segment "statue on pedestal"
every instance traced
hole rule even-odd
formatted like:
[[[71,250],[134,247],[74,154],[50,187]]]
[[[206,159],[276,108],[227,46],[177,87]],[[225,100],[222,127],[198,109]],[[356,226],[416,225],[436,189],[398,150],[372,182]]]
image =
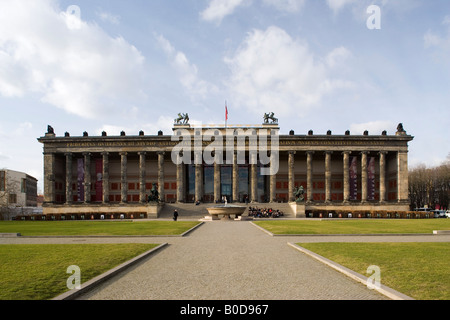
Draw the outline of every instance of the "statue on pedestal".
[[[178,118],[174,119],[174,123],[179,125],[182,124],[188,124],[190,119],[188,113],[182,114],[183,113],[178,113]]]
[[[406,131],[404,130],[403,125],[404,124],[400,123],[397,128],[396,136],[397,135],[406,135]]]
[[[294,190],[295,202],[300,203],[305,201],[304,196],[304,190],[303,186],[299,186],[301,187],[295,187]]]
[[[154,202],[159,203],[160,199],[159,198],[159,192],[158,192],[156,183],[153,183],[153,186],[150,192],[150,194],[148,198],[148,202]]]
[[[274,112],[269,112],[271,113],[265,113],[264,116],[264,124],[269,124],[269,121],[271,121],[271,124],[276,124],[278,123],[278,119],[274,117]]]

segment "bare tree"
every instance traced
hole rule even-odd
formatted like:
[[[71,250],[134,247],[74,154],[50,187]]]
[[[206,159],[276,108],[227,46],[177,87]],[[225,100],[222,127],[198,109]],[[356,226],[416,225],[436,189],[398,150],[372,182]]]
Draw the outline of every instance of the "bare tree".
[[[449,209],[450,195],[450,153],[445,160],[440,166],[428,168],[423,164],[411,169],[409,172],[409,192],[411,209],[427,206],[431,208],[439,207],[445,209]]]

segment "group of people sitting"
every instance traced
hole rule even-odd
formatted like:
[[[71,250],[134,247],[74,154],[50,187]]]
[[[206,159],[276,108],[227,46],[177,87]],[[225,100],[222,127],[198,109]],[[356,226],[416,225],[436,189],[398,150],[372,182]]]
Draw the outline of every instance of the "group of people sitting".
[[[271,208],[265,208],[263,209],[255,207],[249,207],[249,211],[248,214],[250,217],[261,218],[275,218],[282,217],[284,213],[277,209],[278,210],[274,210]]]

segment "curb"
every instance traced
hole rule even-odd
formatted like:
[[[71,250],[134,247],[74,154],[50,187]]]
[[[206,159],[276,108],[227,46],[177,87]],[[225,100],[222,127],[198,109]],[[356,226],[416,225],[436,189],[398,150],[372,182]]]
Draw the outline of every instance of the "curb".
[[[286,237],[290,236],[301,237],[323,237],[332,236],[337,237],[341,236],[346,237],[359,236],[357,237],[366,236],[399,236],[397,237],[406,236],[429,236],[433,234],[429,233],[431,234],[417,233],[405,233],[399,234],[391,233],[393,234],[388,233],[366,234],[273,234],[269,232],[271,236],[276,237]]]
[[[160,245],[116,267],[90,280],[86,282],[81,285],[81,289],[76,289],[68,291],[50,300],[73,300],[91,290],[102,283],[128,268],[155,253],[159,250],[168,245],[166,242]]]
[[[0,233],[0,238],[12,238],[21,237],[21,234],[19,233]]]
[[[288,242],[287,244],[297,250],[325,264],[349,277],[365,285],[368,283],[368,278],[347,268],[313,252],[295,244]],[[377,286],[373,289],[393,300],[416,300],[395,290],[386,286],[381,284],[379,288]]]
[[[433,234],[436,235],[446,235],[450,234],[450,230],[433,230]]]
[[[250,222],[250,224],[251,224],[257,228],[264,232],[270,236],[273,236],[271,237],[275,236],[275,235],[266,229],[263,228],[253,222]]]
[[[175,235],[71,235],[63,236],[65,235],[51,236],[22,236],[18,233],[18,237],[25,238],[37,238],[35,239],[44,238],[52,238],[56,239],[61,238],[61,239],[66,238],[164,238],[168,238],[172,237],[174,238],[179,237],[183,237],[197,228],[203,224],[203,221],[195,226],[181,234]]]
[[[203,222],[198,223],[196,226],[195,226],[181,234],[180,236],[183,237],[190,233],[205,223]]]
[[[450,231],[447,231],[448,233],[441,231],[433,231],[433,233],[399,233],[401,234],[395,233],[388,233],[366,234],[275,234],[263,228],[252,222],[249,222],[259,229],[264,232],[273,237],[291,237],[289,236],[296,237],[325,237],[329,236],[333,237],[346,236],[344,237],[367,236],[422,236],[427,236],[439,234],[450,234]]]

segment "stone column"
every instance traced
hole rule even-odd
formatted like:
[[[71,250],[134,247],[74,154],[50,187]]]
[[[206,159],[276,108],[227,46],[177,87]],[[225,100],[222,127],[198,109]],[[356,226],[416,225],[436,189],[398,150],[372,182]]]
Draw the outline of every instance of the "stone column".
[[[307,156],[307,202],[309,203],[313,201],[313,156],[314,152],[312,151],[308,151],[306,152]]]
[[[380,153],[379,151],[380,160],[379,158],[380,171],[379,175],[380,177],[379,181],[380,185],[379,194],[380,194],[379,199],[380,203],[381,203],[385,202],[386,198],[386,156],[387,152],[383,151],[381,151]]]
[[[352,152],[346,151],[342,153],[343,155],[343,201],[346,203],[350,201],[350,175],[349,168],[350,162],[349,164],[350,158],[350,153]]]
[[[65,154],[66,158],[66,184],[65,193],[66,199],[65,203],[68,205],[72,203],[73,201],[72,181],[73,169],[72,162],[73,164],[73,157],[72,153],[67,153]]]
[[[109,153],[107,152],[103,152],[102,155],[103,159],[102,180],[102,193],[103,203],[105,204],[109,203]]]
[[[194,157],[196,157],[195,162],[194,160],[195,166],[195,202],[199,201],[200,203],[203,199],[203,165],[201,164],[202,160],[202,154],[200,153],[201,154],[194,153]]]
[[[367,166],[367,153],[369,152],[361,152],[361,199],[362,203],[367,201],[368,189],[368,185]]]
[[[238,172],[239,168],[237,162],[237,153],[235,150],[233,157],[232,179],[232,202],[238,202],[239,200],[239,177]]]
[[[160,199],[161,202],[165,202],[164,187],[164,179],[165,181],[164,174],[164,158],[165,152],[157,152],[158,158],[158,191]]]
[[[269,194],[269,202],[272,203],[276,202],[276,174],[273,174],[269,176],[269,185],[270,189]]]
[[[147,199],[146,198],[146,178],[145,180],[146,174],[146,152],[138,152],[139,156],[139,179],[140,193],[139,200],[140,198],[140,203],[145,203]]]
[[[55,153],[48,153],[44,152],[44,203],[48,203],[51,204],[55,203],[56,196],[55,193],[55,172],[54,174],[55,167]]]
[[[121,157],[121,203],[125,203],[127,202],[128,190],[127,171],[127,152],[122,152],[120,153]]]
[[[195,167],[195,199],[196,203],[197,201],[201,202],[203,199],[203,166],[200,164],[196,164]]]
[[[91,154],[89,153],[83,153],[84,159],[84,203],[90,203],[91,201],[91,183],[92,185],[91,178]]]
[[[221,171],[220,169],[221,167],[217,160],[216,162],[215,160],[214,167],[214,201],[216,202],[220,202],[221,200]]]
[[[325,202],[331,202],[331,156],[332,152],[328,151],[326,151],[325,154]]]
[[[256,152],[254,155],[253,153],[249,156],[251,157],[250,166],[250,201],[253,203],[258,202],[257,195],[257,156]]]
[[[295,201],[294,188],[295,183],[294,164],[294,157],[296,153],[295,151],[289,151],[288,154],[288,201],[291,202]]]
[[[408,203],[409,196],[408,191],[408,152],[406,151],[399,151],[397,156],[398,176],[397,187],[398,185],[398,202],[403,203]]]
[[[178,164],[176,169],[177,175],[176,180],[177,178],[177,202],[180,203],[184,202],[184,176],[183,178],[184,172],[184,164],[182,161],[182,155],[178,154],[178,160],[176,161],[180,164]]]

